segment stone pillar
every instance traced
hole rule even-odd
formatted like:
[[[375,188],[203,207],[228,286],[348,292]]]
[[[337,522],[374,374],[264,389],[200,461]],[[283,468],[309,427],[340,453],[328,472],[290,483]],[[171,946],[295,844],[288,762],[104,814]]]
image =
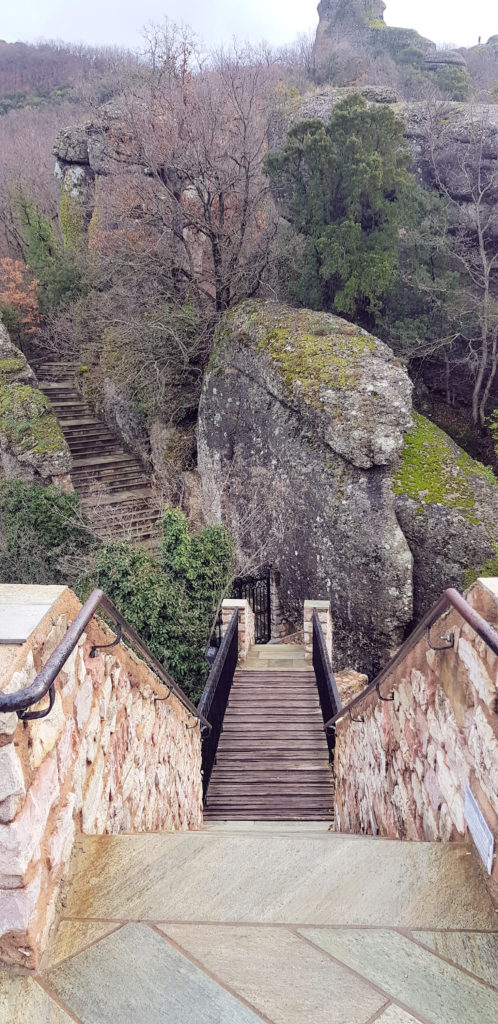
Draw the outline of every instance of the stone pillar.
[[[222,637],[226,633],[234,611],[238,610],[239,648],[239,661],[245,660],[249,650],[255,644],[255,632],[254,615],[248,601],[244,599],[227,599],[222,602]]]
[[[333,629],[333,625],[330,610],[330,601],[304,601],[304,635],[305,659],[311,662],[313,651],[313,613],[316,608],[324,636],[329,657],[332,663]]]

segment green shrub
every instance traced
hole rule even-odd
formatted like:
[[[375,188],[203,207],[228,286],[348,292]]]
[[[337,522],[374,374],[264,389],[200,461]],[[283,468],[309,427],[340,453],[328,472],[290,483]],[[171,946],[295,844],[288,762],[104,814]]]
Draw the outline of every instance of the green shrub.
[[[89,533],[84,526],[84,520],[76,494],[66,494],[52,486],[45,487],[20,480],[10,480],[0,483],[0,582],[5,583],[32,584],[76,584],[76,574],[72,577],[68,567],[74,559],[80,561],[82,555],[91,551],[93,542]]]
[[[165,666],[175,680],[193,700],[199,699],[208,671],[204,654],[219,601],[230,578],[234,546],[223,527],[209,527],[191,536],[186,518],[180,510],[166,508],[163,519],[163,535],[160,558],[156,559],[144,548],[133,547],[130,543],[118,541],[102,546],[97,552],[92,580],[87,581],[87,592],[94,586],[101,587],[155,655]]]
[[[447,66],[439,69],[437,76],[437,83],[440,90],[453,100],[463,102],[468,99],[470,84],[470,79],[466,70],[455,66]]]

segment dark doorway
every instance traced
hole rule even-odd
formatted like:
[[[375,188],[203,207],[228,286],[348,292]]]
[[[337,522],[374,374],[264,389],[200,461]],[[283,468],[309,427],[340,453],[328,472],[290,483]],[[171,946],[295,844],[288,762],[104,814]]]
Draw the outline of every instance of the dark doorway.
[[[267,644],[271,638],[271,592],[270,588],[271,574],[271,566],[265,566],[255,575],[241,577],[234,580],[232,591],[232,597],[236,599],[247,599],[253,611],[255,620],[255,644]]]

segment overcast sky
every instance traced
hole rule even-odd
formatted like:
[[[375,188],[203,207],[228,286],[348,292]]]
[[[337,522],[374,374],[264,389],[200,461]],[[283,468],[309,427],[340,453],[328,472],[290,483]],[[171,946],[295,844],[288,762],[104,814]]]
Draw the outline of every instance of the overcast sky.
[[[258,41],[264,38],[275,44],[291,42],[299,33],[315,28],[317,23],[316,0],[84,0],[79,5],[63,0],[2,0],[4,9],[0,14],[0,39],[34,41],[42,38],[135,48],[141,45],[141,28],[150,21],[161,22],[166,15],[173,20],[187,22],[209,45],[228,40],[233,36]],[[498,34],[498,9],[496,0],[413,0],[388,0],[386,18],[388,24],[415,28],[422,34],[438,42],[449,42],[459,45],[474,45],[480,35],[484,42],[491,34]]]

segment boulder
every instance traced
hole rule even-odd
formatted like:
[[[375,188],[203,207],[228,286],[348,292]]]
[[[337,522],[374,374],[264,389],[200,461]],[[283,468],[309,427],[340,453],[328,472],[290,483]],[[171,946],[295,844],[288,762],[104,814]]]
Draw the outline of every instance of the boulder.
[[[11,341],[4,327],[0,322],[0,464],[5,478],[20,478],[35,482],[57,482],[66,489],[72,489],[69,478],[72,462],[70,452],[48,400],[38,388],[35,376],[22,353]]]
[[[224,315],[217,332],[215,347],[204,383],[198,422],[198,459],[204,518],[209,523],[224,521],[235,534],[242,566],[253,568],[268,561],[279,576],[282,613],[293,629],[300,625],[304,599],[330,600],[334,624],[334,669],[352,668],[371,675],[444,589],[452,585],[463,589],[496,554],[498,542],[498,481],[490,470],[469,457],[448,436],[419,414],[412,415],[411,384],[406,371],[387,346],[360,328],[334,315],[294,309],[272,301],[248,300]]]
[[[202,394],[198,426],[198,465],[202,483],[204,514],[208,522],[226,521],[235,532],[243,566],[269,561],[280,574],[280,596],[284,617],[295,625],[301,622],[303,601],[307,598],[330,600],[333,609],[335,665],[372,672],[384,650],[398,645],[412,616],[412,557],[396,517],[392,478],[403,448],[403,436],[411,425],[411,384],[407,374],[389,348],[371,335],[335,315],[294,309],[274,302],[249,300],[228,313],[221,322]]]

